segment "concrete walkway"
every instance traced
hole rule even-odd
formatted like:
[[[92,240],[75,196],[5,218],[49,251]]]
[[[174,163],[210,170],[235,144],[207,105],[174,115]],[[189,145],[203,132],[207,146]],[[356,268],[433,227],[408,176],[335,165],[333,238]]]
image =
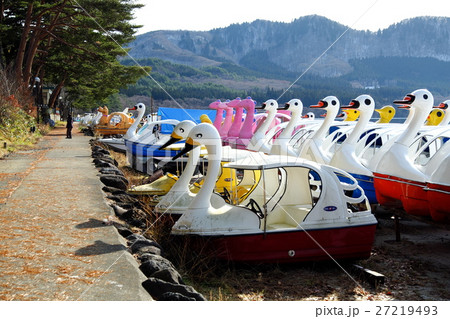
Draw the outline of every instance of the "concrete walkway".
[[[112,213],[104,199],[97,171],[92,162],[89,138],[77,132],[77,128],[73,129],[73,139],[65,139],[65,127],[54,130],[40,141],[33,150],[16,152],[0,160],[0,300],[151,300],[150,296],[140,285],[146,278],[140,271],[133,257],[126,250],[125,242],[113,226],[104,225],[103,221]]]

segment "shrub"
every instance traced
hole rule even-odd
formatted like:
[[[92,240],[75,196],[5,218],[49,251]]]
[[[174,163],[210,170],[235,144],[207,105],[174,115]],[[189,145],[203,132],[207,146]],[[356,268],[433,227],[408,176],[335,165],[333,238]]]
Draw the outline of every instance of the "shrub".
[[[32,116],[34,107],[32,102],[33,98],[28,88],[16,81],[7,70],[0,69],[0,141],[7,142],[9,151],[24,145],[30,145],[34,143],[37,138],[41,136],[39,127],[37,127],[35,118]],[[37,128],[36,133],[32,134],[30,131],[31,127]],[[3,156],[6,152],[2,145],[2,150],[0,156]]]

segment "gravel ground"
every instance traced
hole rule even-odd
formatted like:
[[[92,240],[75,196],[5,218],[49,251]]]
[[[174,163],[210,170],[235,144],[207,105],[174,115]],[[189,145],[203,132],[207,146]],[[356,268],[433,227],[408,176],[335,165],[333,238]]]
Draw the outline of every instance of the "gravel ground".
[[[340,301],[373,300],[386,301],[391,300],[426,301],[450,300],[450,274],[448,270],[450,266],[449,230],[411,219],[400,220],[401,240],[396,242],[395,222],[386,213],[380,218],[372,255],[369,259],[352,262],[327,262],[284,265],[219,265],[202,279],[195,282],[194,287],[211,300],[329,300]],[[374,284],[359,272],[355,270],[354,264],[384,275],[384,283]]]

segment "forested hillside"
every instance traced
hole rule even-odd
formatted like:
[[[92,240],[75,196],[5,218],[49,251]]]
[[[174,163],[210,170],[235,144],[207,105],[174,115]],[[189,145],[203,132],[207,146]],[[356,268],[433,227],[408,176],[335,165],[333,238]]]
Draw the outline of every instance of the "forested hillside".
[[[314,75],[304,74],[286,93],[282,93],[297,79],[293,73],[286,73],[286,78],[269,74],[265,75],[261,72],[252,71],[228,62],[215,66],[196,68],[184,65],[175,64],[159,59],[150,59],[140,60],[139,64],[152,66],[151,78],[147,77],[142,78],[135,84],[121,91],[122,98],[121,103],[137,97],[148,104],[151,95],[156,106],[175,106],[179,103],[184,106],[193,107],[206,106],[216,99],[231,99],[238,96],[242,97],[250,96],[260,103],[270,98],[276,99],[283,95],[279,102],[285,102],[292,98],[301,98],[305,105],[315,104],[317,100],[328,95],[336,95],[341,99],[341,103],[347,103],[353,98],[360,94],[366,93],[372,95],[379,104],[390,104],[394,100],[417,88],[425,87],[432,91],[438,101],[450,95],[450,75],[446,70],[450,70],[450,63],[430,58],[379,58],[357,59],[349,61],[354,71],[338,78],[327,78]],[[130,59],[122,62],[126,64],[133,63]],[[176,101],[170,100],[169,93]]]

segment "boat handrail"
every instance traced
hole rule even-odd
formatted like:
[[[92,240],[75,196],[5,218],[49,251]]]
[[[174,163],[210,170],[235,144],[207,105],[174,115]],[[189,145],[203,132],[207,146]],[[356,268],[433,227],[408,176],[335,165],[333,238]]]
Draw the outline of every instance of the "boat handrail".
[[[426,191],[433,191],[445,194],[450,195],[450,192],[448,191],[438,189],[434,188],[424,187],[423,190]]]

